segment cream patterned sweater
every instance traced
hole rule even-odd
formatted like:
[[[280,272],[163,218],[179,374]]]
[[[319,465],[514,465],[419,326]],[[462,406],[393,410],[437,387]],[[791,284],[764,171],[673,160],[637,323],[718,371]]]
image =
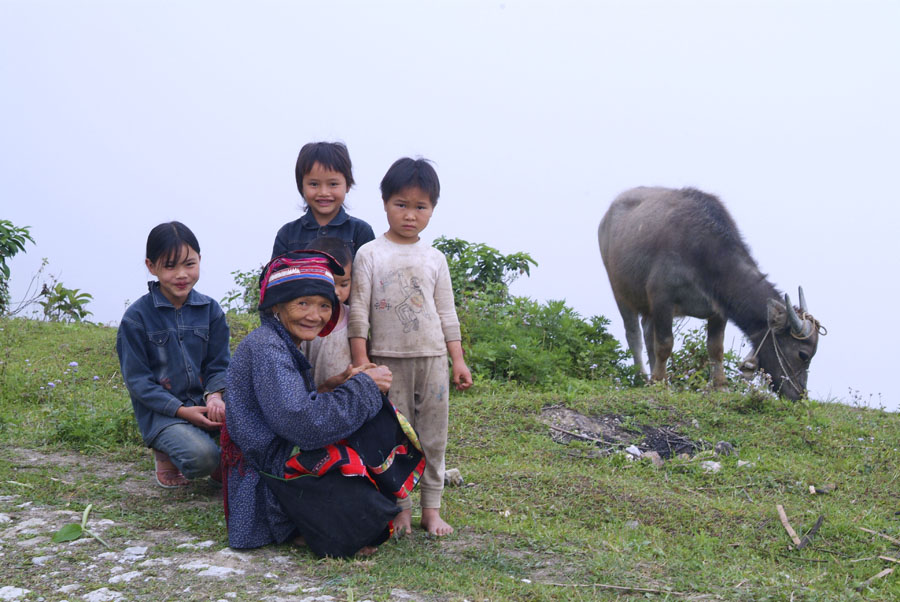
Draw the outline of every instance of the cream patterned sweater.
[[[446,355],[448,341],[462,340],[455,306],[447,260],[441,252],[420,240],[413,244],[398,244],[390,241],[383,235],[360,248],[354,261],[348,332],[350,338],[366,338],[371,333],[369,355],[389,357],[430,357]]]

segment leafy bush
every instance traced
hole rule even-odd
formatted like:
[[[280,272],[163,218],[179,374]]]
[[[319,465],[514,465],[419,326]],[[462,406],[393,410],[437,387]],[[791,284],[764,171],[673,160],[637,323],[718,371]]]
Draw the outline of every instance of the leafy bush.
[[[625,356],[618,343],[606,330],[609,321],[599,315],[586,320],[562,301],[551,301],[540,303],[525,297],[512,297],[507,301],[499,301],[496,297],[476,293],[463,299],[459,312],[467,363],[475,375],[481,378],[500,380],[512,380],[531,385],[555,385],[567,377],[590,380],[605,379],[631,379],[623,363]]]
[[[232,312],[240,314],[254,314],[258,311],[259,297],[259,276],[263,266],[253,270],[246,271],[236,270],[231,272],[237,288],[229,290],[219,303],[226,312]]]
[[[520,275],[529,275],[531,265],[538,265],[527,253],[520,252],[504,256],[497,250],[482,243],[470,243],[459,238],[449,239],[442,236],[433,242],[433,246],[442,252],[447,258],[455,294],[457,301],[470,295],[484,292],[505,298],[508,293],[508,286]]]
[[[680,345],[676,345],[670,358],[668,368],[669,379],[673,387],[682,391],[686,390],[699,391],[707,388],[710,384],[710,375],[707,342],[707,328],[705,324],[703,326],[687,330],[680,334],[676,334],[676,338],[680,341]],[[741,358],[732,350],[727,350],[724,355],[724,364],[727,388],[731,390],[740,390],[746,386],[739,369]]]
[[[8,312],[10,298],[8,286],[10,275],[10,269],[6,261],[24,249],[25,242],[29,241],[34,245],[34,241],[30,235],[30,226],[18,227],[8,220],[0,220],[0,316]]]
[[[600,315],[586,320],[562,301],[537,302],[526,297],[511,296],[507,286],[519,276],[530,274],[530,267],[538,264],[526,253],[502,254],[495,249],[483,244],[441,237],[434,242],[434,247],[445,253],[450,270],[466,354],[466,361],[475,376],[482,379],[510,380],[536,386],[554,386],[568,378],[592,380],[617,378],[633,381],[630,370],[623,366],[625,355],[618,343],[607,331],[608,320]]]
[[[40,294],[44,299],[38,303],[43,307],[44,317],[49,321],[76,322],[82,321],[89,315],[93,314],[84,307],[92,300],[92,295],[82,292],[78,289],[68,289],[59,282],[55,282],[50,288],[45,284]]]

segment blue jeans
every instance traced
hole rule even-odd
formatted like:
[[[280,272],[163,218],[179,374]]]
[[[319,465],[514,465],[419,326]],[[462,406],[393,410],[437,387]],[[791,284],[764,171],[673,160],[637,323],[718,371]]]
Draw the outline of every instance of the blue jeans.
[[[195,479],[211,475],[219,465],[220,459],[220,449],[210,433],[189,423],[177,423],[165,427],[152,442],[151,447],[167,454],[175,465],[187,479]]]

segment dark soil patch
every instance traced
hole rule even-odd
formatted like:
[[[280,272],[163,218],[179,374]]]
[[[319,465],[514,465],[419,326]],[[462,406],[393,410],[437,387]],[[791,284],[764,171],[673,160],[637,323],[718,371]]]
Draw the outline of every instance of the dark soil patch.
[[[642,452],[655,451],[663,458],[669,458],[684,453],[691,455],[708,446],[702,441],[694,441],[679,433],[674,427],[666,426],[639,425],[634,427],[625,426],[623,417],[615,414],[606,414],[595,417],[590,417],[561,406],[550,406],[542,410],[541,420],[550,427],[550,436],[556,443],[567,444],[574,440],[593,442],[598,446],[597,455],[613,453],[631,445],[637,446]]]

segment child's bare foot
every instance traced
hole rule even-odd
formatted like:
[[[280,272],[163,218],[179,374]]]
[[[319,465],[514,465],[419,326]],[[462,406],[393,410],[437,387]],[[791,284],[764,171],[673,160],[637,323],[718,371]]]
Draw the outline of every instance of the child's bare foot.
[[[404,509],[393,519],[393,524],[395,537],[400,537],[406,535],[410,535],[412,531],[411,520],[411,509]]]
[[[451,534],[454,530],[452,526],[442,519],[439,512],[439,508],[422,508],[422,514],[421,525],[431,536],[445,536]]]
[[[356,556],[367,557],[373,555],[377,550],[377,546],[365,546],[357,551]]]

